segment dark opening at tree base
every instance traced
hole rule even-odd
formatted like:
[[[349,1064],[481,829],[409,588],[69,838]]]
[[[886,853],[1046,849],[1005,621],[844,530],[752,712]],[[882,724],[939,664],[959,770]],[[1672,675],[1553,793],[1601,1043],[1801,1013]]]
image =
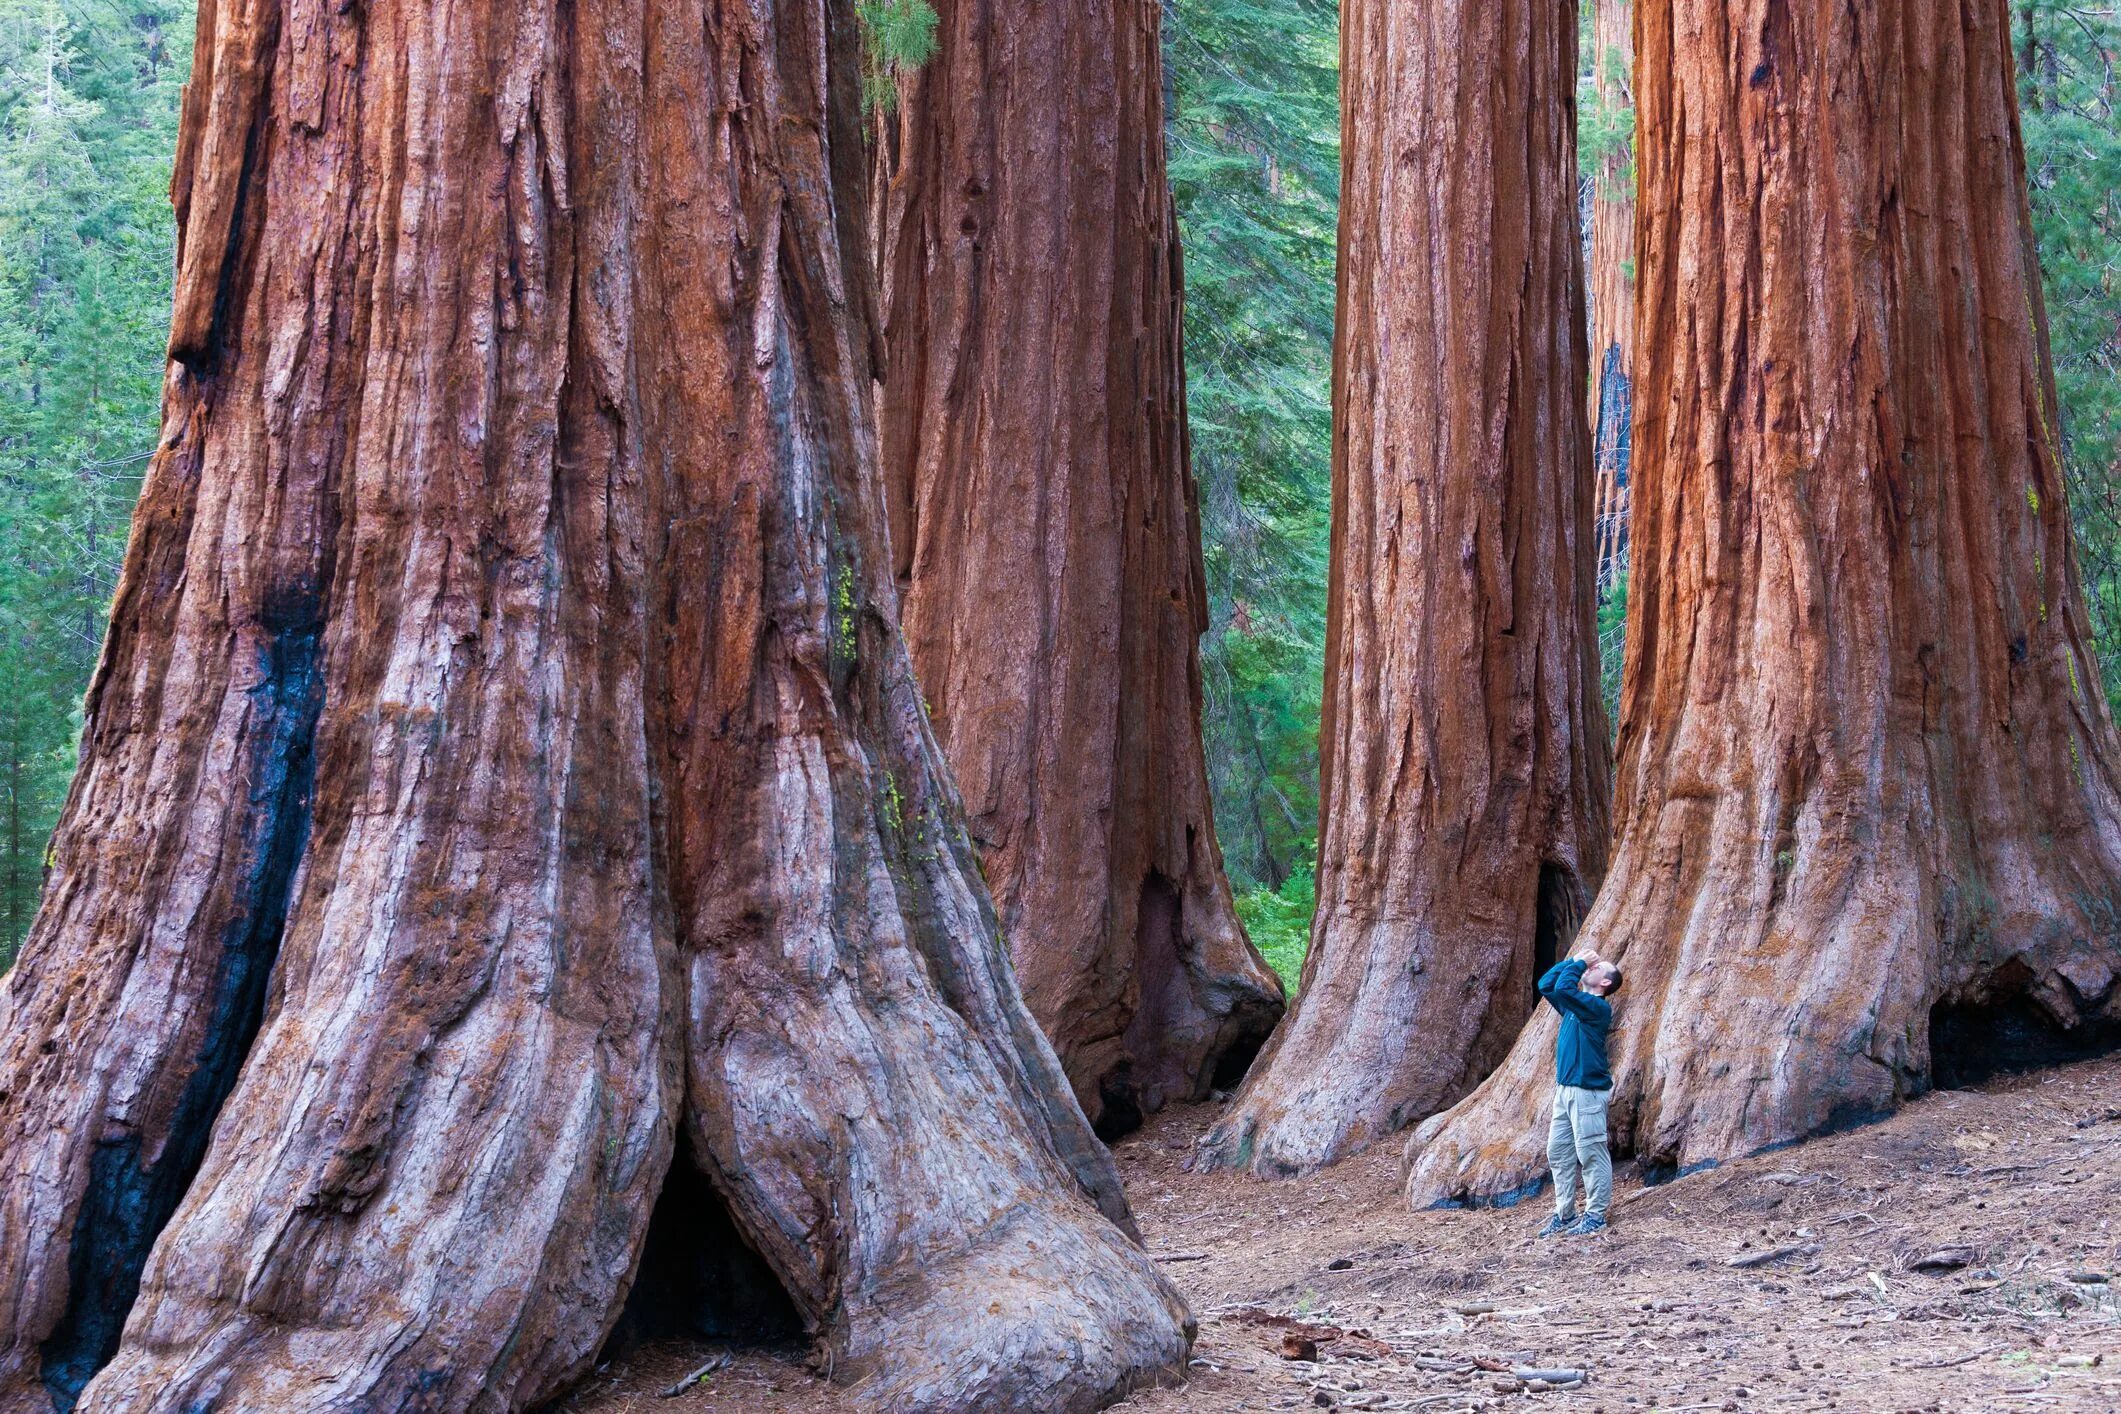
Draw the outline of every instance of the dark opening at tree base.
[[[1223,1052],[1216,1060],[1211,1079],[1211,1089],[1223,1092],[1234,1091],[1242,1082],[1271,1033],[1271,1029],[1262,1029],[1251,1037]]]
[[[1099,1091],[1101,1106],[1099,1115],[1092,1127],[1097,1137],[1108,1145],[1139,1128],[1144,1119],[1136,1087],[1132,1084],[1124,1068],[1102,1081]]]
[[[1574,876],[1565,866],[1548,861],[1542,863],[1538,879],[1533,946],[1534,962],[1532,973],[1534,1006],[1538,1005],[1536,981],[1564,957],[1574,938],[1582,917]]]
[[[768,1264],[739,1232],[720,1193],[691,1157],[688,1144],[681,1135],[669,1174],[653,1211],[637,1279],[598,1360],[610,1360],[648,1342],[684,1338],[714,1339],[753,1345],[779,1345],[804,1338],[803,1319]]]
[[[1967,1089],[1997,1076],[2024,1072],[2093,1058],[2121,1048],[2121,1024],[2108,1021],[2064,1029],[2029,997],[2019,993],[1994,1003],[1939,1003],[1930,1014],[1930,1043],[1933,1085],[1938,1089]]]

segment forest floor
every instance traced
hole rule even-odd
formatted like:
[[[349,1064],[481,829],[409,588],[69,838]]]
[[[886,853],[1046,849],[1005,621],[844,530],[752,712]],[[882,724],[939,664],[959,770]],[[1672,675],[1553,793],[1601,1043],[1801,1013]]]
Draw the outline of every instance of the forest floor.
[[[1593,1239],[1534,1239],[1545,1199],[1509,1210],[1407,1211],[1398,1193],[1398,1143],[1303,1180],[1276,1183],[1183,1171],[1184,1157],[1218,1108],[1192,1105],[1164,1113],[1115,1148],[1146,1242],[1193,1302],[1201,1327],[1188,1385],[1139,1393],[1117,1408],[1129,1411],[1284,1409],[1552,1410],[1591,1414],[1726,1410],[2121,1411],[2121,1055],[1928,1096],[1885,1121],[1649,1188],[1621,1169],[1609,1233]],[[658,1394],[720,1350],[704,1343],[652,1345],[606,1367],[555,1410],[595,1414],[708,1411],[827,1414],[850,1406],[794,1352],[737,1351],[733,1362],[673,1399]],[[1575,1387],[1545,1388],[1517,1379],[1514,1367],[1587,1370]]]

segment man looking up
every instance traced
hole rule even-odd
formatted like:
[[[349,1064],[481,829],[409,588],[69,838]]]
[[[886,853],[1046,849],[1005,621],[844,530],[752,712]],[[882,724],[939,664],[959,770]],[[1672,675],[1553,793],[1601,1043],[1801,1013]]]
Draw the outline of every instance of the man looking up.
[[[1619,968],[1587,949],[1580,955],[1557,964],[1538,981],[1538,993],[1561,1014],[1556,1053],[1556,1089],[1548,1140],[1548,1153],[1556,1197],[1555,1214],[1539,1229],[1538,1236],[1593,1234],[1605,1230],[1611,1183],[1611,1166],[1607,1138],[1607,1107],[1612,1085],[1606,1044],[1614,1013],[1608,998],[1620,989],[1622,978]],[[1576,1188],[1580,1171],[1587,1199],[1581,1217],[1576,1214]]]

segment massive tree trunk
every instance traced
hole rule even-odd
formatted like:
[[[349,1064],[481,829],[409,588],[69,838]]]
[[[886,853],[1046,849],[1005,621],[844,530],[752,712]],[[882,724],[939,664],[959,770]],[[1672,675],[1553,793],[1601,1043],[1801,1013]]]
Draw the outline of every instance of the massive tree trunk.
[[[899,637],[868,404],[871,368],[852,19],[835,9],[638,0],[583,26],[570,6],[206,4],[176,178],[182,243],[164,438],[142,501],[46,904],[0,1009],[0,1408],[517,1408],[546,1397],[589,1364],[620,1311],[680,1141],[844,1376],[886,1406],[1083,1408],[1183,1366],[1185,1307],[1130,1239],[1116,1177],[1015,987]]]
[[[1628,975],[1617,1005],[1614,1142],[1656,1171],[1711,1162],[1879,1114],[1937,1079],[2011,1056],[1984,1052],[2028,1027],[2082,1033],[2121,1018],[2121,836],[2114,734],[2088,648],[2056,441],[2056,418],[2002,0],[1909,0],[1860,10],[1753,2],[1725,17],[1721,7],[1643,7],[1637,17],[1642,213],[1635,530],[1615,867],[1584,930]],[[1537,1185],[1543,1164],[1535,1116],[1551,1084],[1553,1025],[1542,1020],[1484,1088],[1416,1133],[1408,1191],[1413,1202],[1503,1199]]]
[[[1197,648],[1208,608],[1186,434],[1177,231],[1165,170],[1158,5],[1148,0],[1007,8],[986,0],[939,0],[938,51],[905,84],[883,163],[889,364],[880,420],[906,635],[937,731],[952,764],[1027,999],[1058,1050],[1082,1105],[1106,1134],[1131,1128],[1145,1112],[1235,1081],[1282,1013],[1282,988],[1239,927],[1215,834],[1200,733],[1202,698]]]
[[[1591,202],[1589,297],[1590,364],[1589,407],[1596,483],[1595,512],[1598,587],[1602,598],[1626,570],[1631,418],[1630,380],[1634,354],[1635,195],[1633,154],[1623,139],[1600,156]],[[1592,69],[1597,103],[1608,122],[1632,108],[1631,0],[1594,0]]]
[[[1564,947],[1604,870],[1609,741],[1598,693],[1588,449],[1581,403],[1585,364],[1573,122],[1575,8],[1517,0],[1354,1],[1343,15],[1344,152],[1335,379],[1334,512],[1322,756],[1322,820],[1317,917],[1297,1004],[1222,1123],[1203,1141],[1202,1161],[1272,1175],[1302,1172],[1366,1145],[1454,1100],[1503,1056],[1533,1003],[1536,969]]]

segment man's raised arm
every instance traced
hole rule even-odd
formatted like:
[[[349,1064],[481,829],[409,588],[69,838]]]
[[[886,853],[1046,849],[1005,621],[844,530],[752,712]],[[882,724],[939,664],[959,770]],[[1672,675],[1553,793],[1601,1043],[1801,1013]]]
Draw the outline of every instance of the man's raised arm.
[[[1577,991],[1582,976],[1594,959],[1588,955],[1563,960],[1548,970],[1538,981],[1537,989],[1540,994],[1552,1000],[1559,991]]]
[[[1582,955],[1563,961],[1541,978],[1538,987],[1540,994],[1557,1009],[1594,1023],[1603,1022],[1610,1016],[1610,1006],[1600,998],[1581,989],[1580,982],[1587,969],[1600,961],[1595,953],[1587,951]]]

